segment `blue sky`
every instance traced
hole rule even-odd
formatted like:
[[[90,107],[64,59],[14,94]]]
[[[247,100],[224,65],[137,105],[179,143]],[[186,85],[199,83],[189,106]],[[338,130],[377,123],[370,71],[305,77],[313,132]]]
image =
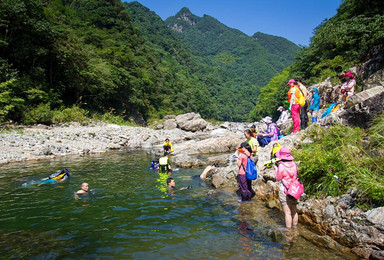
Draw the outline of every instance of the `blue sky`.
[[[206,14],[215,18],[230,28],[234,28],[239,30],[250,36],[257,32],[260,32],[283,37],[299,45],[308,46],[314,30],[324,19],[329,18],[335,15],[342,0],[242,0],[145,0],[136,0],[140,3],[158,14],[164,20],[170,16],[174,16],[182,7],[186,7],[190,9],[192,13],[200,17]]]

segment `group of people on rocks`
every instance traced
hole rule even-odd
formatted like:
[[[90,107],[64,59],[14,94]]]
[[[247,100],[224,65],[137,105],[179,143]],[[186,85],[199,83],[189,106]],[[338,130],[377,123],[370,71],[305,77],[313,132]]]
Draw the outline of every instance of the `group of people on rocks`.
[[[258,160],[258,146],[264,147],[271,142],[279,139],[280,133],[278,126],[286,122],[290,117],[290,110],[294,126],[292,132],[295,133],[301,129],[305,129],[308,125],[309,120],[308,115],[308,110],[311,114],[312,118],[312,123],[316,123],[319,115],[318,114],[320,107],[320,96],[316,86],[309,91],[301,81],[300,79],[290,79],[287,84],[290,88],[288,92],[288,98],[289,108],[287,111],[282,105],[276,109],[281,113],[279,118],[275,124],[271,117],[267,116],[261,120],[266,124],[266,130],[256,129],[256,125],[252,125],[251,128],[244,131],[245,142],[241,143],[238,149],[238,154],[236,164],[238,168],[238,173],[237,177],[241,198],[240,202],[250,201],[256,194],[252,188],[252,180],[247,178],[246,173],[248,159],[250,159],[256,164]],[[293,182],[297,179],[298,168],[291,153],[290,149],[282,147],[275,154],[277,159],[274,166],[275,174],[275,180],[280,181],[279,190],[279,199],[285,218],[285,230],[296,228],[298,223],[297,200],[286,193]],[[160,158],[157,165],[154,168],[160,171],[172,171],[168,157],[173,151],[172,145],[167,137],[164,143],[164,157]],[[344,101],[354,95],[354,89],[356,82],[352,73],[348,71],[344,76],[346,82],[342,85],[341,90]],[[219,166],[215,164],[206,167],[200,177],[203,181],[207,178],[208,174]],[[167,185],[169,189],[175,188],[175,181],[170,176],[167,180]],[[300,102],[300,98],[304,98],[305,103]],[[189,186],[179,190],[190,188]],[[166,165],[163,169],[160,167]]]
[[[301,129],[305,129],[308,125],[309,120],[308,116],[308,112],[310,112],[312,119],[312,123],[316,123],[318,120],[318,115],[320,108],[320,99],[319,92],[318,88],[314,87],[309,91],[300,79],[290,79],[286,85],[291,87],[288,92],[288,97],[289,109],[285,110],[283,106],[278,107],[277,111],[281,112],[280,116],[277,122],[276,122],[278,126],[286,122],[289,118],[289,112],[290,110],[293,123],[293,129],[292,133],[296,133]],[[355,90],[356,82],[355,78],[352,72],[348,72],[343,75],[343,77],[345,80],[341,87],[341,93],[342,95],[341,102],[345,102],[349,98],[354,95]],[[300,102],[303,97],[304,99],[304,103]]]

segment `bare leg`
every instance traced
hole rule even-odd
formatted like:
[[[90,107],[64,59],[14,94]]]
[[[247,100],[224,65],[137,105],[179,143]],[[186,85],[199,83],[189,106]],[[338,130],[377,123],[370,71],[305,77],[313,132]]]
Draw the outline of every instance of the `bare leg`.
[[[290,208],[289,209],[288,205],[283,205],[285,206],[282,206],[283,211],[285,215],[285,218],[286,228],[289,228],[289,230],[292,226],[292,216]]]
[[[296,227],[298,223],[298,214],[296,208],[296,204],[294,205],[290,205],[290,211],[291,217],[293,221],[292,225],[294,226],[292,227]]]

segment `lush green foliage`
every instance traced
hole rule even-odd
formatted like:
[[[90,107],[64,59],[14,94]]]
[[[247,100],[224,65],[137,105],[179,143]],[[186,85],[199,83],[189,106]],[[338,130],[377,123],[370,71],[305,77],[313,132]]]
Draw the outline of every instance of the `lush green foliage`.
[[[308,85],[318,83],[331,76],[334,83],[341,83],[340,75],[354,65],[375,57],[372,48],[383,51],[384,33],[384,1],[370,0],[344,0],[335,16],[325,21],[316,28],[311,43],[308,47],[304,47],[296,57],[295,62],[289,67],[288,72],[287,80],[291,78],[300,78]],[[269,93],[269,91],[279,91],[284,88],[282,84],[280,88],[271,88],[270,84],[265,86],[266,91],[261,90],[261,94],[257,99],[264,100],[271,98],[275,99],[268,102],[258,102],[256,107],[250,115],[250,119],[256,119],[264,116],[273,114],[276,109],[275,104],[281,104],[287,96],[277,93]],[[288,71],[284,71],[285,76]]]
[[[374,125],[367,134],[362,130],[358,128],[353,129],[339,124],[328,129],[318,127],[311,132],[310,136],[314,141],[314,143],[305,145],[294,153],[296,160],[300,161],[299,177],[304,182],[307,194],[318,196],[337,196],[343,194],[350,188],[356,188],[360,190],[360,195],[359,199],[360,203],[367,203],[377,205],[384,205],[383,199],[384,193],[384,134],[383,130],[384,124],[384,116],[378,119],[379,124]]]
[[[200,52],[193,51],[154,13],[137,3],[124,4],[119,0],[54,0],[50,1],[11,0],[0,2],[0,82],[3,82],[0,89],[0,121],[11,120],[27,123],[50,123],[56,114],[57,121],[67,121],[56,111],[63,111],[63,106],[71,108],[73,105],[91,112],[101,114],[107,113],[125,120],[129,119],[143,123],[151,117],[159,118],[166,114],[176,114],[184,112],[199,112],[203,117],[221,120],[246,120],[251,109],[255,104],[256,94],[256,84],[243,76],[239,72],[227,67],[233,62],[232,56],[237,54],[229,53],[213,58],[207,58]],[[282,62],[267,69],[268,73],[259,72],[266,81],[274,73],[285,66]],[[210,26],[210,22],[219,22],[207,20],[204,26]],[[243,68],[250,67],[249,63],[244,63]]]

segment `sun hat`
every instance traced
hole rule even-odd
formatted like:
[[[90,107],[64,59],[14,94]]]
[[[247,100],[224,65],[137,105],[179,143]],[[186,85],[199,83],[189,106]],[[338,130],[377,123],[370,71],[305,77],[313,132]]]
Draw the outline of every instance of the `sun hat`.
[[[287,85],[287,86],[291,84],[291,83],[295,83],[297,82],[293,79],[291,79],[291,81],[290,79],[286,85]]]
[[[272,118],[268,116],[266,116],[263,120],[262,118],[262,122],[267,123],[272,123]]]
[[[292,161],[294,158],[291,154],[291,153],[290,149],[283,147],[275,154],[276,157],[281,159],[284,160]]]
[[[282,110],[284,110],[284,107],[283,106],[279,106],[277,109],[277,111]]]
[[[350,72],[348,72],[344,74],[343,78],[350,77],[350,78],[354,78],[354,75]]]

